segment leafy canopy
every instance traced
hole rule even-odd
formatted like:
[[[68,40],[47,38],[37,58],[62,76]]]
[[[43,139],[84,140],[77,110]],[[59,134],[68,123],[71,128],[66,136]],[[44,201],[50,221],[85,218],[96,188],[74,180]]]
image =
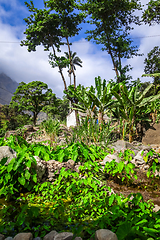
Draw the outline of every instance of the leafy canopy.
[[[23,82],[20,83],[17,89],[12,98],[11,103],[14,107],[18,107],[19,111],[25,111],[27,110],[33,113],[33,123],[36,124],[36,119],[39,112],[43,110],[47,110],[47,106],[51,106],[55,107],[57,103],[57,100],[55,94],[53,94],[51,89],[48,88],[48,85],[40,81],[34,81],[27,84]]]

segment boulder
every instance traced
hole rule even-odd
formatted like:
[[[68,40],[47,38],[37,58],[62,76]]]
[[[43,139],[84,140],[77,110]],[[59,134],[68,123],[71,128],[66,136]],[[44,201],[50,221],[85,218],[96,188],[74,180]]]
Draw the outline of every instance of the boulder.
[[[160,206],[159,206],[156,204],[155,203],[153,210],[155,212],[156,212],[160,211]]]
[[[57,232],[53,230],[54,231],[52,231],[46,235],[44,236],[43,240],[54,240],[56,235],[59,234]]]
[[[142,150],[138,152],[135,157],[134,157],[132,162],[136,161],[135,162],[136,164],[141,165],[146,163],[143,158],[144,156],[144,154],[142,154],[143,150]]]
[[[114,158],[115,160],[115,162],[119,163],[120,162],[120,158],[115,154],[108,154],[104,159],[102,162],[99,163],[103,166],[106,166],[104,165],[108,162],[111,162]]]
[[[5,240],[13,240],[13,238],[12,237],[9,237],[5,238]]]
[[[138,151],[143,150],[150,150],[151,148],[151,146],[146,146],[142,145],[142,143],[134,141],[133,143],[130,143],[126,141],[123,140],[119,140],[109,145],[108,146],[108,147],[116,149],[114,150],[119,153],[120,151],[125,152],[123,151],[128,149],[132,150],[136,155]]]
[[[16,158],[16,153],[13,149],[8,146],[1,146],[0,149],[0,161],[4,158],[8,157],[8,159],[6,163],[4,164],[7,165],[8,165],[13,158]]]
[[[57,234],[54,239],[55,240],[72,240],[73,238],[73,233],[69,232],[64,232]]]
[[[6,237],[2,234],[0,234],[0,240],[4,240],[5,238]]]
[[[15,236],[13,240],[33,240],[33,236],[32,233],[28,232],[30,233],[20,233]]]
[[[144,137],[142,139],[142,143],[145,145],[152,144],[156,144],[160,145],[160,123],[156,123],[151,126],[150,127],[145,133]]]
[[[95,240],[118,240],[117,236],[116,235],[116,234],[109,230],[105,229],[99,229],[101,230],[97,230],[95,234]]]
[[[37,178],[38,182],[41,182],[43,175],[44,175],[47,168],[47,162],[43,160],[41,160],[38,156],[34,156],[35,159],[37,163],[37,165],[33,165],[31,166],[35,168],[33,169],[35,169],[37,174]]]

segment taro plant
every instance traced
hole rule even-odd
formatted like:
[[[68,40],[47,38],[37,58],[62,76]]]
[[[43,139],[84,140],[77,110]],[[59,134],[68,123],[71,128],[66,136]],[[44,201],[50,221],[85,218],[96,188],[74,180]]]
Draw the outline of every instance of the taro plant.
[[[36,164],[36,162],[34,158],[31,154],[27,152],[27,147],[22,149],[20,150],[22,151],[17,152],[17,157],[12,159],[6,166],[7,158],[3,158],[0,163],[0,197],[5,197],[7,201],[8,200],[13,197],[16,192],[19,196],[20,191],[30,191],[33,187],[37,181],[37,175],[35,170],[30,167],[32,163]]]
[[[130,183],[134,180],[132,180],[133,176],[136,180],[137,178],[137,176],[134,170],[135,166],[134,164],[130,163],[127,164],[123,161],[118,162],[120,163],[115,162],[114,158],[111,162],[108,162],[105,164],[104,173],[108,179],[109,178],[113,179],[117,182],[121,182]]]
[[[89,146],[82,142],[74,142],[76,143],[71,143],[66,147],[62,147],[58,146],[56,150],[53,149],[51,152],[52,158],[60,162],[65,162],[69,160],[70,159],[74,160],[76,162],[85,162],[89,160],[93,160],[94,161],[99,159],[103,159],[106,155],[105,149],[104,149],[99,146],[93,145]]]
[[[99,229],[109,229],[117,234],[119,240],[137,239],[148,240],[151,238],[159,240],[160,220],[160,214],[153,212],[153,204],[149,202],[144,202],[141,194],[131,194],[126,198],[121,195],[109,193],[110,189],[105,186],[100,186],[100,181],[95,178],[96,171],[99,171],[95,162],[90,162],[81,167],[80,173],[84,172],[86,174],[82,178],[78,173],[68,170],[62,169],[58,177],[54,183],[49,183],[38,184],[34,189],[35,192],[26,196],[24,195],[20,197],[21,203],[17,209],[14,209],[11,205],[10,208],[4,205],[3,212],[3,220],[9,220],[9,212],[14,211],[14,218],[9,221],[2,221],[0,225],[0,232],[3,233],[7,230],[9,232],[13,235],[13,228],[17,231],[32,231],[34,238],[38,236],[42,237],[53,228],[58,231],[64,231],[64,229],[73,232],[75,237],[80,236],[84,239],[89,239],[94,236],[95,231]],[[32,222],[32,215],[34,220]]]

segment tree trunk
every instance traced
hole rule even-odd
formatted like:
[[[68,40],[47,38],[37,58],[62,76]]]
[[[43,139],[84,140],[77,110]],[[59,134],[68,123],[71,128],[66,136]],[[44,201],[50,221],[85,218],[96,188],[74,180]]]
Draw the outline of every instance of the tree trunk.
[[[131,124],[129,128],[129,143],[132,143],[133,141],[133,125]]]
[[[141,119],[140,126],[141,138],[141,140],[144,134],[143,131],[143,121]]]
[[[109,46],[109,50],[108,53],[110,54],[112,61],[115,72],[116,72],[117,80],[118,84],[120,82],[119,77],[119,75],[116,63],[115,62],[114,56],[113,56],[111,47],[110,46],[110,45]],[[108,42],[110,44],[110,40],[107,34],[107,38]]]
[[[59,70],[59,72],[61,75],[64,85],[64,88],[67,92],[67,86],[64,76],[62,72],[62,68],[61,70],[60,66],[58,66]],[[54,56],[56,56],[56,54],[53,43],[50,41],[52,46]]]
[[[157,111],[156,108],[152,116],[153,124],[154,125],[156,121],[157,117]]]
[[[75,110],[76,123],[77,126],[80,125],[80,122],[78,114],[78,110]]]
[[[69,44],[68,37],[66,37],[69,54],[69,57],[71,69],[73,74],[74,80],[74,89],[76,89],[76,77],[75,73],[72,62],[71,55],[70,45]]]
[[[36,121],[37,117],[38,114],[34,113],[33,114],[33,121],[34,127],[36,125]]]
[[[122,123],[123,121],[123,125],[122,134],[122,139],[120,140],[124,140],[125,134],[125,119],[123,119]]]

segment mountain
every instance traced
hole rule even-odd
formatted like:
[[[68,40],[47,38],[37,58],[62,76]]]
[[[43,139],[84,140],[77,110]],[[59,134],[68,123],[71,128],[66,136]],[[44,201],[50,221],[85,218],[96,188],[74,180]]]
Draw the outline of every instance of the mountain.
[[[0,76],[0,104],[9,104],[13,95],[13,94],[16,90],[19,84],[15,81],[13,80],[5,74],[3,73],[1,73]]]

